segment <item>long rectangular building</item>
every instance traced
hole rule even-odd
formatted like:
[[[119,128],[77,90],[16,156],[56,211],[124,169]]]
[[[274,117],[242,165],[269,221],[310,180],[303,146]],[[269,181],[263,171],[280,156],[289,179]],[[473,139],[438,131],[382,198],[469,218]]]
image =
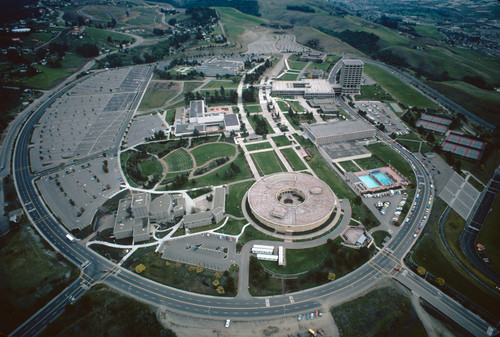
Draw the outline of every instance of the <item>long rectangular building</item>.
[[[335,92],[332,86],[328,80],[320,79],[304,79],[300,81],[280,81],[274,80],[272,84],[272,88],[271,95],[279,95],[302,96],[307,99],[322,98],[335,98]]]
[[[374,127],[367,124],[361,120],[348,120],[344,121],[339,121],[326,123],[306,125],[303,126],[306,133],[313,143],[317,145],[331,144],[331,143],[351,141],[354,140],[371,138],[375,136],[376,129]]]

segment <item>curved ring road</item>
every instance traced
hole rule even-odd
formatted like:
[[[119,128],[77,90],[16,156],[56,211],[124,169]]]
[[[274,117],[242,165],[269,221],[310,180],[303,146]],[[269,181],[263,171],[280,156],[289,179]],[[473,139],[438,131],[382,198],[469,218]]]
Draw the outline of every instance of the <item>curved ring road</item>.
[[[394,266],[402,266],[402,259],[414,243],[414,232],[422,222],[431,193],[431,178],[422,163],[414,156],[382,133],[378,133],[379,138],[402,155],[412,167],[420,182],[420,197],[414,200],[415,206],[412,217],[400,230],[387,247],[358,269],[337,280],[318,287],[290,294],[268,297],[236,298],[208,296],[184,291],[166,286],[147,279],[118,266],[79,244],[68,240],[65,236],[68,232],[53,217],[43,202],[33,182],[33,176],[30,172],[28,148],[33,127],[44,112],[52,103],[71,87],[70,85],[53,96],[32,114],[20,131],[14,151],[12,168],[20,200],[26,212],[40,234],[56,249],[82,269],[82,274],[77,280],[11,334],[11,336],[34,336],[63,311],[65,306],[73,301],[92,285],[100,281],[122,292],[148,302],[191,315],[213,318],[249,319],[274,317],[319,309],[320,307],[343,301],[365,290],[382,277],[392,277],[414,291],[452,319],[464,326],[476,336],[485,336],[489,324],[472,313],[407,269],[399,273],[394,270]],[[148,81],[144,81],[142,91],[146,88]],[[135,106],[141,101],[136,99]]]

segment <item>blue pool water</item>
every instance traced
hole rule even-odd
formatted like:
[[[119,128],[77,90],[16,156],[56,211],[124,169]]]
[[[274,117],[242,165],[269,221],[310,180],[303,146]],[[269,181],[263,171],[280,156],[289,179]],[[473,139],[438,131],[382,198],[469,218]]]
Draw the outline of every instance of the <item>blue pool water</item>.
[[[383,173],[375,173],[374,175],[376,179],[382,183],[384,185],[391,185],[393,182]]]
[[[379,187],[379,185],[368,175],[361,175],[363,176],[359,176],[359,178],[369,189],[372,188]]]

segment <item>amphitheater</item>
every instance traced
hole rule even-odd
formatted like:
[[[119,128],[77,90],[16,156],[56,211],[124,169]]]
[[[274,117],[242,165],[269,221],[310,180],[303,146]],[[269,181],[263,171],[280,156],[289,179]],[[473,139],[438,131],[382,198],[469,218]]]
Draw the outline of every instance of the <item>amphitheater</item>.
[[[281,233],[302,232],[313,230],[326,222],[339,205],[337,197],[326,183],[308,174],[292,172],[278,173],[266,176],[258,180],[250,189],[248,193],[248,202],[251,213],[263,224]]]

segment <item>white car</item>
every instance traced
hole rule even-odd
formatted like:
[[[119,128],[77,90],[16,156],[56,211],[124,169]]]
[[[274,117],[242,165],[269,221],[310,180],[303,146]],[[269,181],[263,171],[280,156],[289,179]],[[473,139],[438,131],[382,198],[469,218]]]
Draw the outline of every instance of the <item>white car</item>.
[[[227,319],[225,323],[225,327],[228,328],[230,325],[230,319]]]

